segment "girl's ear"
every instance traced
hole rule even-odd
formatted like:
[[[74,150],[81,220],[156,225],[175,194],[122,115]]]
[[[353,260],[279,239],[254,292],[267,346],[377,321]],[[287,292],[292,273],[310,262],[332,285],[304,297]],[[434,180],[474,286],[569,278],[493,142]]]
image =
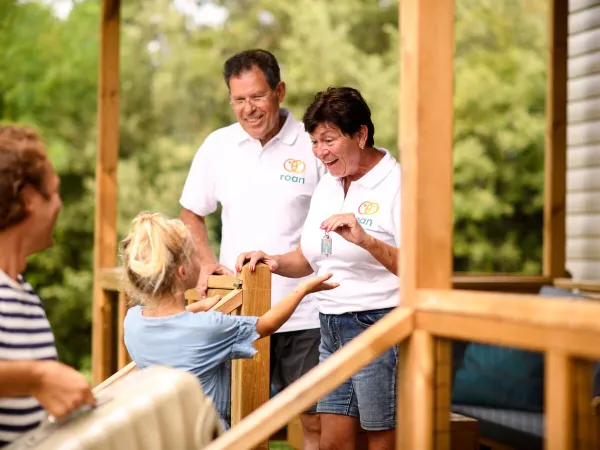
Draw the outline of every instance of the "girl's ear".
[[[185,279],[186,275],[186,273],[185,269],[183,265],[179,265],[177,269],[177,276],[182,279]]]

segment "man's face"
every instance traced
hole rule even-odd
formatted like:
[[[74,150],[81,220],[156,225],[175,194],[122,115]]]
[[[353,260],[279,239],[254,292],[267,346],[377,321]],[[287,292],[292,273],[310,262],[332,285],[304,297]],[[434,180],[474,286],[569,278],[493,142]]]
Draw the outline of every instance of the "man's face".
[[[282,81],[273,91],[268,84],[264,73],[254,65],[251,70],[242,73],[238,76],[232,76],[229,81],[230,100],[237,119],[244,130],[252,137],[260,141],[264,146],[279,130],[279,124],[280,104],[283,100],[285,95],[285,85]]]
[[[62,207],[62,201],[59,192],[60,181],[51,164],[47,162],[43,185],[44,191],[40,192],[29,186],[23,193],[25,204],[28,215],[26,221],[28,229],[26,234],[31,253],[43,250],[52,246],[54,243],[53,233],[55,224]]]

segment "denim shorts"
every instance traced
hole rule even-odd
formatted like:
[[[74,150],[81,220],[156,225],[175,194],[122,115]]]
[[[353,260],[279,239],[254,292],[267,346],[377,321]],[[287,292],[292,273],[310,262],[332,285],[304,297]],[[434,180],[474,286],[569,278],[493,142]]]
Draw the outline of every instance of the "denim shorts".
[[[390,430],[396,428],[396,389],[398,354],[398,347],[394,346],[362,369],[336,389],[319,400],[317,407],[317,412],[350,416],[359,419],[362,428],[368,431]],[[321,331],[320,358],[321,363],[392,310],[394,308],[387,308],[353,313],[346,313],[338,315],[320,314]]]

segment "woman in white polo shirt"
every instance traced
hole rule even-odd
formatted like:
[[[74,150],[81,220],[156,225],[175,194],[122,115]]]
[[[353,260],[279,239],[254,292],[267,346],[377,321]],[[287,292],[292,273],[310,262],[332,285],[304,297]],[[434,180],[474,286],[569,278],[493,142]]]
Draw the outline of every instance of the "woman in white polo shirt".
[[[303,277],[315,271],[318,275],[330,272],[334,274],[332,280],[341,283],[336,290],[320,292],[316,295],[321,327],[320,362],[325,359],[376,322],[398,305],[398,254],[400,243],[400,166],[387,150],[374,147],[374,128],[369,107],[357,90],[342,86],[318,93],[304,115],[304,125],[312,140],[314,153],[326,166],[329,172],[320,181],[313,195],[308,215],[303,228],[301,242],[296,251],[280,255],[267,255],[260,251],[245,253],[238,257],[236,269],[249,259],[251,271],[259,260],[265,262],[274,273],[290,278]],[[359,424],[366,430],[370,448],[393,448],[396,420],[396,382],[397,350],[395,346],[334,391],[318,401],[317,411],[321,416],[321,448],[354,448]]]

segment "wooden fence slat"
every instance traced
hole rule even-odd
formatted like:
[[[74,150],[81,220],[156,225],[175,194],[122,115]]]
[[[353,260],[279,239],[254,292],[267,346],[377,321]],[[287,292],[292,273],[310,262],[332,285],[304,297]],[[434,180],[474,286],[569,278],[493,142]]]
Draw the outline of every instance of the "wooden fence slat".
[[[253,359],[233,360],[232,365],[231,416],[232,428],[260,406],[269,400],[270,388],[270,337],[258,339],[254,345],[258,352]],[[271,308],[271,274],[267,265],[261,263],[256,266],[254,272],[250,271],[248,263],[243,268],[241,274],[243,297],[243,302],[240,309],[240,314],[244,316],[261,316]],[[254,448],[268,450],[268,441],[264,440]]]
[[[563,353],[549,350],[546,354],[545,373],[545,414],[546,418],[545,431],[545,450],[574,450],[574,427],[573,366],[573,361]]]

